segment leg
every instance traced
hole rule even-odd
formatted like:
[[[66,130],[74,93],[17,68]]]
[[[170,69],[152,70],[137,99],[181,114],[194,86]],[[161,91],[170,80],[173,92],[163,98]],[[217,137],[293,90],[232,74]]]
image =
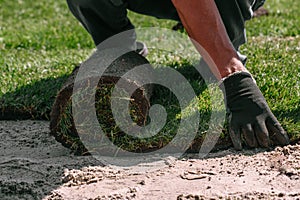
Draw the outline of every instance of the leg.
[[[245,32],[244,28],[245,29],[244,25],[245,21],[240,8],[238,4],[237,0],[227,0],[226,2],[222,0],[215,0],[215,2],[217,6],[221,16],[229,37],[232,43],[236,50],[238,50],[239,46],[246,42]]]
[[[81,23],[85,28],[91,35],[96,45],[97,45],[109,37],[121,32],[135,28],[127,17],[127,9],[131,10],[138,13],[153,16],[159,18],[179,20],[177,13],[175,8],[170,0],[126,0],[67,0],[69,8],[73,14]],[[128,42],[133,42],[135,39],[135,33],[133,32]]]
[[[116,34],[124,31],[133,29],[134,27],[131,23],[127,16],[127,3],[123,3],[121,0],[67,0],[68,5],[70,9],[73,14],[81,23],[85,28],[91,35],[96,45],[100,44],[104,40]],[[128,38],[120,43],[125,46],[131,46],[134,42],[136,37],[134,30],[128,34]]]
[[[238,50],[239,46],[240,46],[246,42],[245,29],[245,21],[251,19],[253,16],[253,12],[263,5],[265,1],[266,0],[225,0],[227,1],[221,0],[215,0],[215,2],[217,6],[228,34],[230,39],[236,50]]]

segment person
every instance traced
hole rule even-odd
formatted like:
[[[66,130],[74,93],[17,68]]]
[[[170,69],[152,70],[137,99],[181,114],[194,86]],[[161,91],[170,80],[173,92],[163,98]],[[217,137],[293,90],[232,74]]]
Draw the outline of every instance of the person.
[[[153,16],[160,19],[168,19],[181,21],[188,34],[194,43],[196,48],[214,75],[221,82],[220,87],[224,94],[225,101],[229,115],[229,131],[231,139],[235,148],[240,150],[244,147],[243,143],[250,147],[268,147],[271,145],[285,145],[289,143],[289,139],[287,134],[271,111],[264,97],[250,73],[245,67],[246,57],[239,52],[239,47],[246,42],[245,29],[245,21],[251,19],[253,15],[253,11],[256,10],[264,4],[264,0],[200,0],[93,0],[67,0],[68,5],[70,10],[92,36],[95,45],[99,44],[110,37],[121,32],[131,30],[121,42],[117,44],[135,50],[137,46],[134,27],[127,15],[127,9],[141,14]]]

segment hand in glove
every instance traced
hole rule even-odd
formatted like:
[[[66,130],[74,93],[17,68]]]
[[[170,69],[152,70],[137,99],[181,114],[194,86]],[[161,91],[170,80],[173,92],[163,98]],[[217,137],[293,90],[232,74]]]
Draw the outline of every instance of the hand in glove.
[[[276,118],[271,111],[264,97],[249,72],[239,72],[226,78],[221,86],[222,90],[224,93],[226,105],[229,112],[229,131],[231,139],[235,148],[239,150],[242,149],[242,138],[249,147],[255,147],[259,146],[263,147],[267,147],[272,144],[285,145],[289,143],[289,139],[286,133]]]

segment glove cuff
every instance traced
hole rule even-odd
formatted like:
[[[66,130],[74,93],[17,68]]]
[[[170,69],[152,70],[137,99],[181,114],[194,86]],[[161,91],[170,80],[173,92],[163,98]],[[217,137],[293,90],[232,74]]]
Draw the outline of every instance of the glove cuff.
[[[251,96],[257,93],[258,89],[255,81],[251,74],[247,71],[241,71],[230,74],[229,76],[225,77],[221,80],[219,84],[220,84],[219,87],[223,93],[224,97],[225,104],[227,108],[228,109],[234,105],[237,100],[238,99],[242,96]]]
[[[253,81],[256,85],[256,81],[255,80],[249,71],[239,71],[235,72],[227,76],[222,78],[218,83],[219,88],[226,80],[235,76],[241,75],[245,76],[249,76]]]

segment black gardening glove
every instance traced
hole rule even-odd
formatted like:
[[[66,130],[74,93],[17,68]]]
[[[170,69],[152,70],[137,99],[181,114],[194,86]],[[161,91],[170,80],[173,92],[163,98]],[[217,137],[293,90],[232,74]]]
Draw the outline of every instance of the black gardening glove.
[[[289,143],[288,136],[276,118],[271,111],[263,95],[249,72],[241,72],[232,75],[225,79],[220,87],[224,93],[226,105],[229,113],[229,131],[231,139],[235,148],[239,150],[242,149],[242,139],[250,147],[255,147],[259,146],[264,147],[268,147],[272,144],[281,145],[285,145]]]

